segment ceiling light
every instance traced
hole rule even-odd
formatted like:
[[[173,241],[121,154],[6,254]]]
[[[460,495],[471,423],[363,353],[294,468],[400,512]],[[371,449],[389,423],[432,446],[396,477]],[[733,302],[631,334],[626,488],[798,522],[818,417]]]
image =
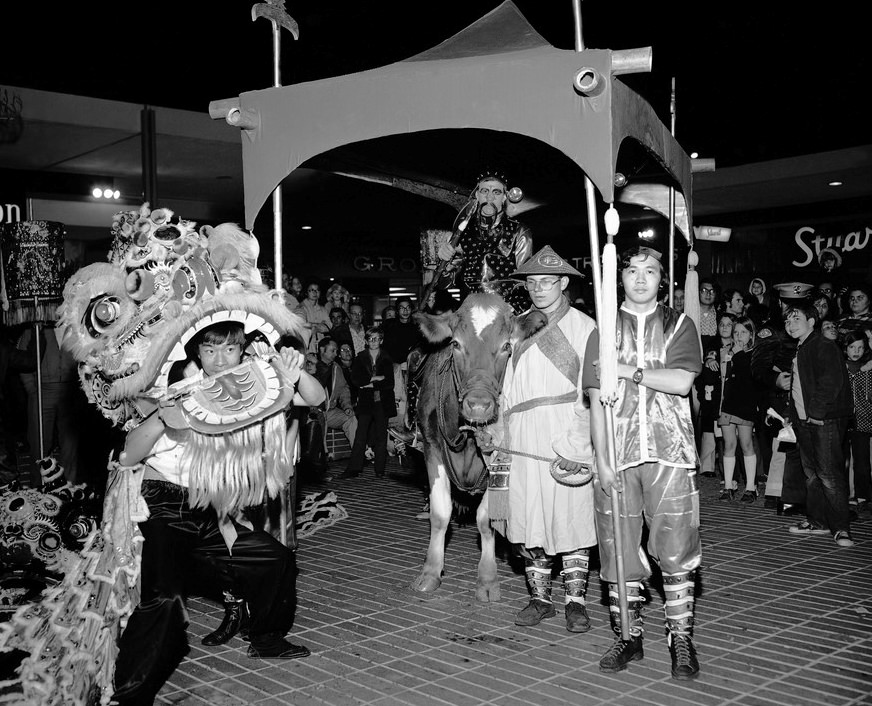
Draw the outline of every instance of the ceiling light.
[[[109,188],[105,188],[103,191],[103,197],[108,199],[113,197],[113,190]]]
[[[311,230],[312,228],[312,226],[308,225],[303,225],[302,227],[301,225],[301,230]]]
[[[832,181],[828,183],[828,186],[835,187],[842,186],[844,182],[840,181],[836,180],[837,181]]]
[[[101,198],[103,193],[102,189],[98,187],[94,187],[92,191],[92,196],[95,198]]]
[[[651,227],[642,231],[639,231],[638,236],[643,239],[648,240],[652,240],[655,236],[655,232]]]
[[[698,158],[699,154],[698,152],[692,152],[690,155],[691,159],[695,159]]]

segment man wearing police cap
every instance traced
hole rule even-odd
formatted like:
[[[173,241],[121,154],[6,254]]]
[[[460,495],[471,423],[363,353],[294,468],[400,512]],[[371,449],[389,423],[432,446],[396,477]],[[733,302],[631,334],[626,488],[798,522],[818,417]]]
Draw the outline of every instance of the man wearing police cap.
[[[530,307],[530,299],[525,289],[510,278],[511,273],[529,259],[532,252],[532,235],[528,227],[509,217],[506,211],[509,194],[507,179],[500,171],[488,169],[479,175],[470,202],[475,209],[463,232],[457,248],[446,242],[441,244],[437,253],[439,258],[449,263],[445,272],[452,274],[460,290],[461,299],[471,292],[491,291],[501,295],[518,314]]]
[[[752,375],[762,388],[762,410],[771,408],[785,419],[788,415],[792,363],[798,343],[785,332],[783,317],[788,308],[796,303],[808,300],[813,290],[813,285],[799,282],[786,282],[772,287],[779,297],[780,309],[758,332],[756,345],[752,351],[751,369]],[[770,475],[769,488],[776,487],[779,467],[783,461],[783,478],[780,497],[776,502],[780,514],[803,514],[806,494],[806,483],[796,443],[776,442],[778,428],[765,424],[764,429],[765,436],[761,445],[764,467]]]
[[[499,465],[508,482],[494,483],[488,494],[491,517],[506,521],[494,524],[524,560],[530,601],[515,617],[516,625],[531,626],[556,615],[552,599],[552,566],[557,556],[561,557],[565,602],[564,612],[566,627],[570,632],[585,632],[591,628],[585,602],[591,548],[597,544],[591,476],[594,457],[590,431],[592,415],[603,415],[594,367],[586,361],[598,358],[598,340],[594,319],[572,307],[565,293],[571,277],[581,278],[581,274],[547,245],[511,274],[529,291],[533,306],[518,318],[517,325],[538,331],[515,345],[509,358],[502,389],[499,420],[488,430],[492,437],[479,440],[484,447],[497,446],[490,463]]]

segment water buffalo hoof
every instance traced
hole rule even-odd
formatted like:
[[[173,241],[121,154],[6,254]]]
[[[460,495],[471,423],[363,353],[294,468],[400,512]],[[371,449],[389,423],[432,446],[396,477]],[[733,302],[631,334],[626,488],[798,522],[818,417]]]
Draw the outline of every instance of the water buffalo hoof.
[[[441,585],[441,577],[428,573],[422,573],[412,584],[411,586],[414,591],[425,593],[431,593],[436,591]]]
[[[479,584],[476,588],[476,599],[480,602],[499,602],[501,598],[500,586],[499,582],[493,582],[491,583]]]

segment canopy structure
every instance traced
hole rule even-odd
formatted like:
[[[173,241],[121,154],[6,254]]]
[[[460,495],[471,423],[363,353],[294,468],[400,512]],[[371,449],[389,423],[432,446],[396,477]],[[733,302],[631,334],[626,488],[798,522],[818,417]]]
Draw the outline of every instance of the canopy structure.
[[[691,194],[691,162],[649,104],[614,76],[624,72],[622,52],[589,49],[579,52],[553,48],[526,20],[512,1],[508,0],[487,15],[439,45],[410,59],[376,69],[322,80],[243,93],[238,98],[212,102],[210,114],[242,129],[246,227],[251,228],[268,197],[287,175],[313,157],[342,146],[376,138],[450,128],[474,128],[518,133],[548,144],[574,161],[593,183],[605,203],[615,203],[615,171],[623,140],[636,139],[660,164],[676,188],[677,227],[687,235],[692,224],[690,205],[682,196]]]

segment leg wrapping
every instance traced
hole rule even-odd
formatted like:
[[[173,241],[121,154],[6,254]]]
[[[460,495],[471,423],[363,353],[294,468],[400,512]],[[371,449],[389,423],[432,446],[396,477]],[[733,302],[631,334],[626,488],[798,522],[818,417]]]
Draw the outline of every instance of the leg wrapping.
[[[676,574],[663,574],[665,601],[664,607],[667,631],[671,634],[691,636],[693,632],[694,618],[694,589],[695,585],[693,572],[685,572]]]
[[[562,558],[563,569],[561,573],[563,577],[566,603],[575,602],[584,603],[588,582],[590,549],[578,549],[573,552],[564,554]]]
[[[644,600],[642,583],[637,581],[626,582],[627,591],[628,609],[630,622],[629,629],[631,636],[642,636],[644,629],[642,611]],[[618,585],[609,583],[609,599],[610,619],[613,631],[620,636],[621,630],[621,623]]]
[[[544,556],[541,558],[525,560],[525,572],[532,599],[551,603],[552,583],[552,567],[553,559],[550,557]]]

